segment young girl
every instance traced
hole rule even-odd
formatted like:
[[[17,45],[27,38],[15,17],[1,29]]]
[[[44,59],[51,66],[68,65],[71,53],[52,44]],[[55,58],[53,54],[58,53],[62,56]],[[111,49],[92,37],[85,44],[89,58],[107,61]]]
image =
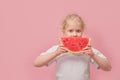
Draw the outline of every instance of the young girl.
[[[34,64],[37,67],[41,67],[45,65],[48,66],[52,63],[55,62],[57,63],[56,74],[56,80],[89,80],[90,78],[90,63],[94,64],[94,65],[97,69],[101,69],[105,71],[109,71],[111,70],[111,66],[109,61],[107,59],[101,52],[94,48],[90,45],[88,45],[83,51],[82,49],[82,54],[69,54],[69,53],[62,44],[58,43],[60,44],[56,45],[53,46],[45,52],[43,52],[35,59]],[[85,28],[84,23],[82,19],[79,15],[75,14],[71,14],[67,16],[66,16],[63,22],[62,27],[62,32],[64,37],[74,36],[75,37],[82,37]]]

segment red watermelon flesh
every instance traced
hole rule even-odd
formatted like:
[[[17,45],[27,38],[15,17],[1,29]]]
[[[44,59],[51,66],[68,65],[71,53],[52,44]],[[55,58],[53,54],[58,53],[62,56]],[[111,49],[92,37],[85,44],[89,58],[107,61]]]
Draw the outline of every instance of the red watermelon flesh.
[[[82,50],[89,44],[90,40],[89,38],[73,37],[62,37],[61,40],[62,44],[66,47],[67,50],[73,53],[80,53],[81,49]]]

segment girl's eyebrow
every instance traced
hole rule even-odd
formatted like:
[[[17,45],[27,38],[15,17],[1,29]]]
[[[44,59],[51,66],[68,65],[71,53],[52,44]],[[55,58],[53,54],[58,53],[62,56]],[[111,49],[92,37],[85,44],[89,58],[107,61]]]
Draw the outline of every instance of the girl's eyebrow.
[[[73,29],[69,29],[67,30],[71,30]]]

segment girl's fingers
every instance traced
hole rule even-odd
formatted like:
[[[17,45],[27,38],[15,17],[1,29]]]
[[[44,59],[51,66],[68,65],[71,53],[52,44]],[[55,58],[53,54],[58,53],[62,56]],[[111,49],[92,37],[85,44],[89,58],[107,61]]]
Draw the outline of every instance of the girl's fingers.
[[[64,47],[64,45],[63,44],[59,44],[60,47]]]
[[[91,45],[89,45],[85,48],[83,49],[86,50],[91,49]]]
[[[87,47],[82,50],[87,50],[91,48],[89,47]]]
[[[88,47],[91,47],[91,45],[88,45]]]
[[[67,50],[63,47],[61,47],[62,50]]]
[[[60,48],[64,51],[67,51],[67,49],[63,46]]]
[[[58,45],[61,47],[64,45],[60,44]]]
[[[89,48],[88,50],[86,50],[80,51],[84,54],[86,54],[90,52]]]
[[[91,44],[88,44],[87,47],[91,47]]]
[[[87,52],[84,50],[82,51],[80,52],[84,54]]]

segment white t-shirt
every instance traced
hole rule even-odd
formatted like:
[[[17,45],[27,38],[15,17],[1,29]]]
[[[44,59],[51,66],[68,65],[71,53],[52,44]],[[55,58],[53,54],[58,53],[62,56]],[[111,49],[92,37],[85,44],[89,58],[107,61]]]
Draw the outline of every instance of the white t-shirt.
[[[53,60],[49,61],[48,66],[52,63],[55,62],[57,63],[56,74],[56,80],[89,80],[90,76],[90,69],[89,71],[90,67],[90,61],[93,65],[94,63],[94,65],[97,69],[99,66],[94,60],[87,55],[83,54],[72,54],[68,52],[67,53],[63,53],[55,58]],[[40,55],[50,54],[56,50],[58,46],[59,45],[56,45],[41,54]],[[94,53],[95,54],[96,54],[101,57],[106,58],[101,52],[94,48],[92,48],[92,49]]]

